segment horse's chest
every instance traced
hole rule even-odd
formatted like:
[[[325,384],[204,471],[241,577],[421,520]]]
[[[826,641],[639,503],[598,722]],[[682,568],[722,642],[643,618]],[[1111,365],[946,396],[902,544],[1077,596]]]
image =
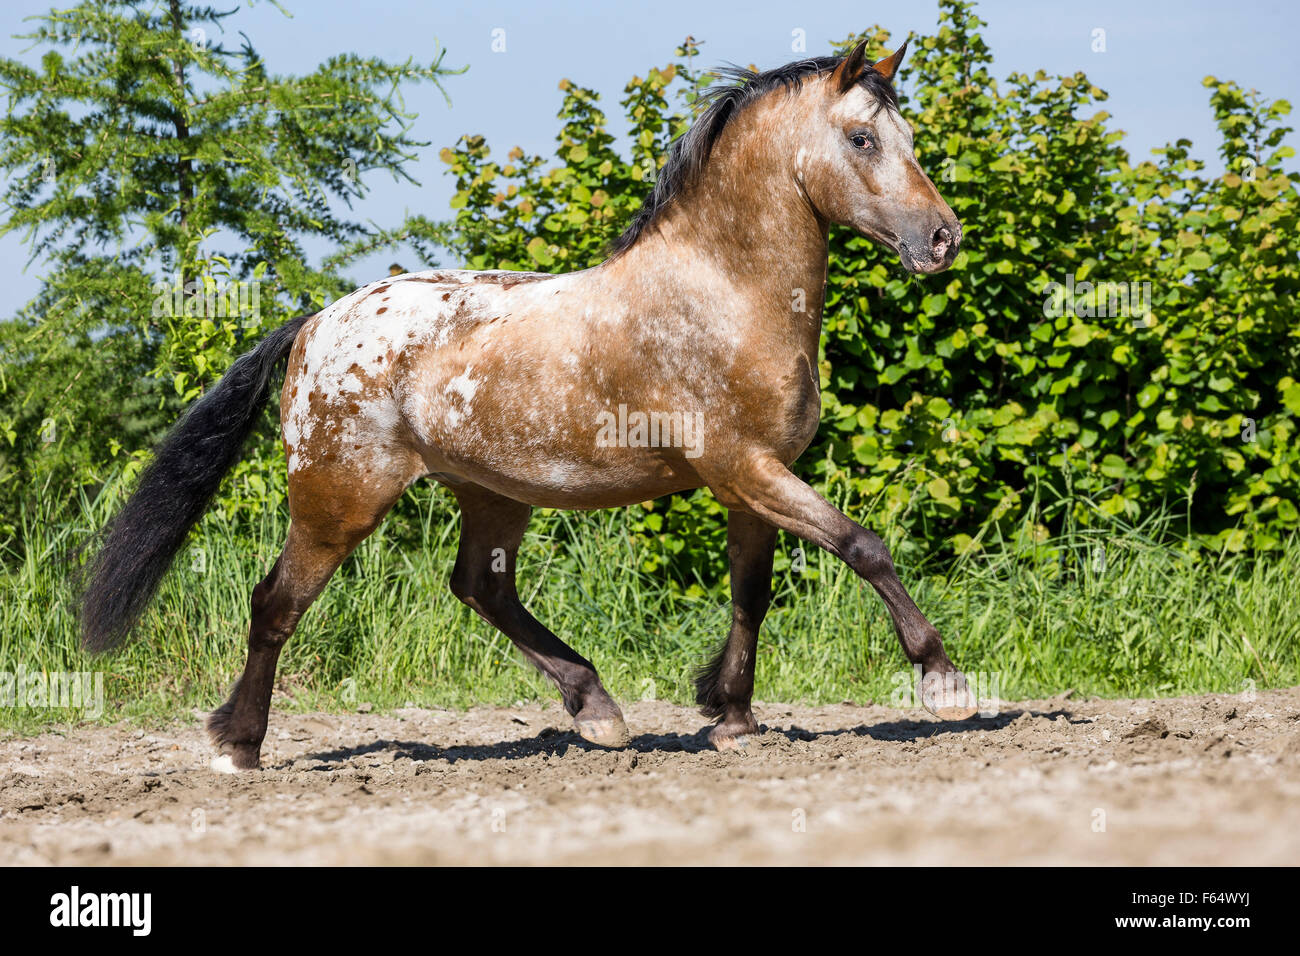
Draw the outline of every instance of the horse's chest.
[[[764,386],[754,390],[748,397],[751,436],[772,450],[787,464],[799,456],[815,437],[820,417],[820,390],[815,363],[801,356],[791,363],[772,367]]]

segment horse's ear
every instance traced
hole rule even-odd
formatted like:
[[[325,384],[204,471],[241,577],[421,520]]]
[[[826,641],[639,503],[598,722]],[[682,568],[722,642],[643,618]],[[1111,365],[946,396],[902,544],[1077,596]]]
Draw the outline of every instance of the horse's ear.
[[[892,80],[897,70],[903,59],[907,46],[906,40],[892,55],[874,64],[874,69],[883,75],[887,80]]]
[[[847,91],[861,79],[866,67],[865,55],[866,40],[859,42],[837,67],[832,76],[832,82],[835,88],[842,93]]]

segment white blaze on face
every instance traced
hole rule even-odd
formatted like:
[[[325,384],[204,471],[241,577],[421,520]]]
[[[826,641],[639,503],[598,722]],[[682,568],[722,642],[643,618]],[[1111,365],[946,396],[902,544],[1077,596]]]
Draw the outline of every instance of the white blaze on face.
[[[878,147],[882,153],[880,184],[882,196],[892,200],[903,200],[912,188],[913,177],[918,165],[915,159],[912,133],[910,127],[900,115],[892,110],[883,109],[877,114],[875,125]]]
[[[857,126],[871,130],[875,137],[878,154],[873,160],[872,176],[878,195],[887,200],[896,201],[905,198],[911,187],[913,171],[917,166],[914,154],[912,129],[901,115],[887,106],[882,106],[863,86],[855,86],[843,95],[830,111],[833,124],[840,129],[847,129]]]

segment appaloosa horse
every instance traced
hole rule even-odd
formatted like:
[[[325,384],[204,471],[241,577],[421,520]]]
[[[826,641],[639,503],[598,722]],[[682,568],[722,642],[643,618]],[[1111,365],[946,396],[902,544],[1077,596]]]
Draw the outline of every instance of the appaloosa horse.
[[[230,699],[209,718],[218,769],[258,768],[278,656],[300,618],[347,555],[372,531],[407,487],[426,475],[448,486],[460,505],[463,526],[450,588],[556,684],[582,738],[610,747],[629,741],[623,717],[591,664],[530,615],[516,594],[515,558],[533,506],[584,510],[620,506],[705,486],[727,507],[733,617],[726,644],[697,680],[698,703],[717,722],[709,737],[718,748],[737,746],[758,729],[750,708],[759,625],[769,604],[776,532],[781,528],[840,557],[882,595],[908,660],[922,666],[922,704],[942,718],[967,718],[976,704],[937,633],[904,590],[882,540],[833,507],[787,468],[814,438],[819,419],[818,347],[831,222],[848,226],[895,250],[907,271],[934,274],[953,263],[962,228],[919,165],[891,83],[905,48],[872,66],[861,43],[846,57],[809,58],[765,73],[730,71],[735,84],[709,91],[707,108],[678,142],[642,209],[602,265],[569,275],[435,270],[386,278],[273,332],[235,365],[169,434],[111,529],[93,564],[82,606],[85,645],[102,651],[123,639],[238,455],[280,360],[289,355],[281,401],[291,521],[283,553],[253,592],[248,661]]]

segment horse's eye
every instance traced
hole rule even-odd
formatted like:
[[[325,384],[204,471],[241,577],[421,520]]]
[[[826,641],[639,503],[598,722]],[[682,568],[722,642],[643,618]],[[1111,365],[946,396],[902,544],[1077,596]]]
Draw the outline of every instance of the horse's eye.
[[[875,146],[868,135],[863,133],[858,133],[851,136],[851,141],[856,148],[864,150],[869,149]]]

